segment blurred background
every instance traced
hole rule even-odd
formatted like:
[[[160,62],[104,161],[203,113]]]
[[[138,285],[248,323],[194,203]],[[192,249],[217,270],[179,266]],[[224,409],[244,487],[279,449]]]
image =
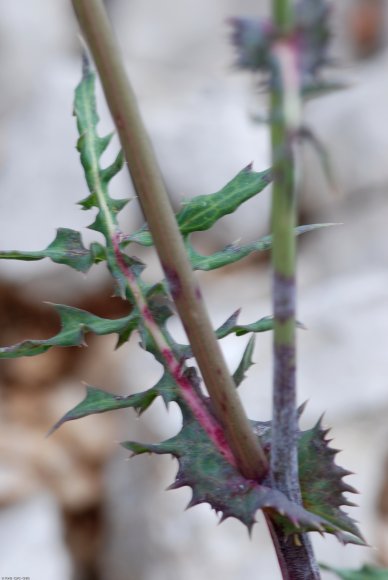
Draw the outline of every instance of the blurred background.
[[[260,514],[251,540],[239,522],[227,520],[221,527],[206,504],[184,512],[191,495],[188,489],[165,493],[176,472],[176,462],[162,457],[142,457],[131,460],[117,442],[129,439],[158,441],[178,432],[180,416],[174,407],[167,413],[158,401],[139,421],[131,410],[91,417],[64,426],[50,438],[44,438],[51,425],[84,396],[83,381],[121,395],[151,387],[161,372],[156,363],[138,348],[136,337],[116,352],[114,337],[88,337],[88,348],[50,351],[36,358],[0,361],[0,575],[27,576],[33,580],[191,580],[207,577],[226,580],[281,579],[270,541]],[[359,489],[358,507],[351,509],[371,548],[341,547],[333,538],[313,538],[319,561],[356,568],[366,561],[388,566],[388,246],[386,238],[388,217],[388,63],[387,30],[388,4],[382,0],[342,0],[333,10],[333,75],[349,87],[305,105],[305,123],[328,149],[337,186],[332,192],[315,153],[306,143],[301,149],[300,223],[340,222],[344,225],[306,235],[299,243],[299,318],[309,330],[300,331],[298,374],[301,401],[309,400],[302,424],[309,427],[325,412],[324,424],[333,427],[334,447],[344,450],[336,461],[355,473],[347,482]],[[215,192],[252,160],[257,172],[270,165],[267,127],[256,120],[266,114],[266,100],[257,80],[235,70],[227,17],[269,14],[269,1],[260,0],[145,0],[111,0],[106,2],[168,187],[176,205],[192,195]],[[0,1],[0,249],[41,250],[54,239],[57,226],[81,229],[87,244],[99,235],[84,229],[94,218],[75,204],[87,194],[75,146],[77,136],[72,111],[73,94],[80,77],[80,45],[77,26],[68,0]],[[87,277],[45,260],[31,263],[0,262],[0,341],[3,346],[28,338],[44,338],[58,332],[58,320],[46,301],[71,304],[105,317],[122,316],[128,309],[118,298],[111,298],[113,289],[103,265],[94,268]],[[226,270],[200,276],[215,326],[220,324],[241,305],[241,322],[250,322],[270,313],[268,256],[256,256]],[[270,188],[199,239],[199,247],[208,253],[240,238],[245,243],[269,232]],[[270,419],[271,336],[257,336],[254,366],[240,391],[251,419]],[[235,369],[245,345],[245,338],[222,341],[230,370]],[[122,227],[129,231],[143,222],[135,199],[123,211]],[[112,183],[114,196],[133,196],[129,177],[124,172]],[[100,98],[101,134],[113,129],[104,101]],[[155,258],[149,255],[148,278],[161,276]]]

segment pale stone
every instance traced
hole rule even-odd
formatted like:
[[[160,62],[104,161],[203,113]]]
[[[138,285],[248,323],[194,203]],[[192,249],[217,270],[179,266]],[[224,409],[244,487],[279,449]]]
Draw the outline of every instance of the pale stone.
[[[5,576],[38,578],[42,580],[68,580],[72,575],[72,566],[69,555],[64,544],[62,524],[60,510],[57,502],[52,495],[47,492],[31,496],[29,499],[0,510],[0,550],[1,574]]]

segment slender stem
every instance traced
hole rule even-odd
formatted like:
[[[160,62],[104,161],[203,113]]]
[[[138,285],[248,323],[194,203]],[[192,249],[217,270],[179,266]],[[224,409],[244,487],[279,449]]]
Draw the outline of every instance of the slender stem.
[[[268,469],[267,461],[260,443],[252,432],[215,336],[197,283],[194,278],[173,212],[163,182],[160,171],[139,113],[135,97],[129,84],[110,24],[101,0],[71,0],[81,28],[95,61],[109,107],[119,135],[133,183],[139,198],[176,306],[183,323],[217,415],[233,453],[238,467],[244,476],[251,479],[262,480]]]
[[[277,486],[292,499],[296,500],[300,499],[299,494],[297,450],[297,425],[296,402],[295,365],[296,350],[295,345],[295,296],[296,292],[295,269],[296,239],[294,233],[296,218],[296,207],[294,181],[293,137],[287,110],[289,67],[295,65],[292,61],[292,48],[283,41],[279,41],[273,48],[274,64],[274,73],[272,95],[272,113],[273,117],[272,130],[273,164],[274,179],[273,186],[272,221],[273,307],[275,321],[274,334],[274,374],[273,397],[273,431],[271,451],[271,471]]]
[[[278,559],[280,569],[284,580],[319,580],[320,576],[319,569],[316,563],[310,542],[306,539],[305,534],[294,536],[286,537],[278,525],[266,515],[266,520]]]
[[[298,427],[297,423],[295,314],[296,304],[296,239],[294,232],[296,221],[296,195],[294,179],[294,137],[301,124],[301,101],[297,51],[293,36],[293,8],[291,0],[273,0],[273,19],[278,32],[278,38],[272,48],[271,107],[271,132],[273,167],[272,234],[273,238],[272,253],[273,279],[274,349],[273,408],[271,454],[271,473],[275,486],[294,502],[301,503],[301,496],[298,471],[298,451],[297,447]],[[284,580],[296,580],[319,579],[320,575],[307,534],[293,536],[293,540],[285,536],[281,526],[267,519]]]
[[[287,33],[292,29],[293,21],[293,10],[292,1],[288,0],[273,0],[272,6],[273,20],[276,24],[279,30],[283,33]]]
[[[236,466],[235,459],[227,442],[222,428],[214,416],[209,410],[204,401],[196,391],[184,371],[188,368],[175,356],[152,314],[142,290],[139,286],[136,278],[132,271],[128,266],[120,249],[120,234],[117,232],[112,235],[115,262],[126,280],[127,286],[136,305],[143,318],[143,322],[153,339],[159,351],[165,362],[165,366],[178,385],[182,396],[196,419],[220,453],[232,465]]]

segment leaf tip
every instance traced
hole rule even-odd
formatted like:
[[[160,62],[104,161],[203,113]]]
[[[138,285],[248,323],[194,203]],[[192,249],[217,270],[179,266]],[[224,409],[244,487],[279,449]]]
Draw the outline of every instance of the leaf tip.
[[[83,79],[84,79],[92,73],[92,67],[90,58],[88,52],[87,46],[85,41],[83,37],[81,35],[79,36],[82,47],[82,75]]]
[[[45,436],[45,439],[49,438],[52,435],[56,432],[65,421],[65,417],[63,417],[52,426],[47,432]]]
[[[242,171],[248,173],[252,171],[253,169],[253,161],[251,161],[248,165],[244,167]]]

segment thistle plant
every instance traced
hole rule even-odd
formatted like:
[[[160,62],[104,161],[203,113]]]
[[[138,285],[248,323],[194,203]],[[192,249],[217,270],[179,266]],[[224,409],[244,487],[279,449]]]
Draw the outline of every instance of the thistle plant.
[[[351,504],[343,494],[356,491],[343,480],[350,473],[336,464],[321,421],[307,431],[299,431],[298,420],[304,406],[297,408],[295,376],[295,261],[297,236],[330,224],[296,225],[295,143],[303,133],[301,106],[303,95],[323,88],[318,73],[327,56],[327,2],[300,0],[295,7],[287,0],[275,0],[272,21],[258,23],[239,19],[233,21],[239,66],[267,74],[271,96],[272,168],[256,173],[249,164],[217,192],[190,199],[174,215],[103,7],[101,0],[72,0],[81,30],[96,66],[122,146],[111,166],[101,167],[101,158],[113,135],[99,136],[95,88],[96,76],[88,56],[84,53],[82,78],[75,92],[74,110],[79,134],[77,146],[89,193],[79,202],[83,210],[97,209],[97,215],[89,228],[103,235],[104,242],[85,247],[79,232],[66,228],[58,229],[55,240],[42,252],[0,251],[1,259],[36,260],[46,258],[85,273],[96,263],[105,262],[113,279],[117,294],[129,303],[131,313],[119,319],[106,319],[66,305],[53,305],[61,320],[61,329],[54,337],[44,340],[31,339],[0,349],[0,359],[37,355],[53,347],[84,346],[85,334],[118,334],[117,347],[124,345],[135,331],[140,337],[140,347],[152,354],[163,370],[159,381],[149,389],[123,397],[88,384],[85,398],[55,424],[52,432],[66,422],[93,414],[131,407],[140,415],[160,396],[166,405],[176,402],[183,416],[180,433],[158,445],[126,440],[122,445],[134,455],[148,453],[173,455],[178,461],[178,472],[170,488],[192,487],[190,506],[205,502],[224,518],[235,517],[251,530],[258,510],[264,511],[284,579],[320,578],[307,532],[334,534],[342,543],[364,544],[364,540],[354,521],[340,507]],[[273,277],[273,314],[243,325],[238,322],[239,311],[234,313],[217,329],[213,330],[194,271],[219,269],[265,249],[272,251]],[[272,233],[246,245],[232,244],[210,255],[201,255],[192,244],[191,234],[209,229],[224,216],[238,210],[241,204],[262,192],[273,181]],[[256,333],[274,331],[274,355],[273,419],[269,422],[248,419],[236,391],[251,365]],[[123,167],[125,159],[147,222],[140,230],[128,234],[120,229],[117,217],[129,200],[111,197],[111,181]],[[165,278],[151,285],[142,278],[145,265],[132,254],[135,244],[156,247]],[[217,342],[230,335],[251,335],[240,362],[231,375]],[[173,301],[187,333],[188,344],[178,343],[167,327]]]

